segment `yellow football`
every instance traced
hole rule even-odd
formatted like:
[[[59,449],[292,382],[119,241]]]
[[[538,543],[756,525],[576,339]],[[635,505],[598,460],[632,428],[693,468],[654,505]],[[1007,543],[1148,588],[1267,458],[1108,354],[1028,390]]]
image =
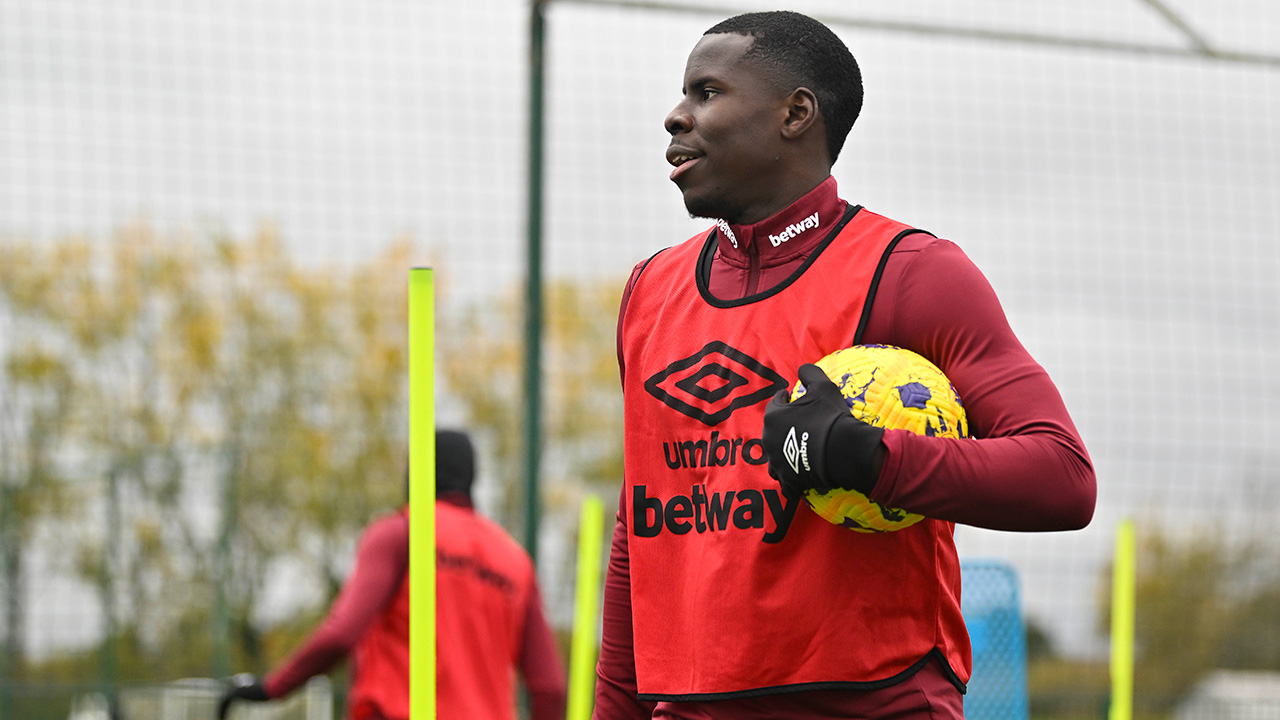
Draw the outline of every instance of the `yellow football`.
[[[815,362],[840,389],[853,415],[864,422],[888,429],[904,429],[925,436],[961,438],[969,436],[967,420],[962,402],[950,380],[931,362],[911,350],[885,345],[860,345],[838,350]],[[891,532],[911,526],[923,519],[921,515],[883,506],[856,490],[836,489],[822,495],[810,489],[804,499],[816,514],[831,522],[859,532]],[[805,393],[803,386],[798,381],[791,394],[792,401]]]

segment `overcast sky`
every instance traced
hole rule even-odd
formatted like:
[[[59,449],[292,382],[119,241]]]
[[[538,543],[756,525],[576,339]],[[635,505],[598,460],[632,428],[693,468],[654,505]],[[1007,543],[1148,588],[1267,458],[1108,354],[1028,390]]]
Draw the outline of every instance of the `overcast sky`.
[[[851,22],[833,24],[862,65],[868,98],[835,173],[845,198],[958,242],[989,275],[1021,339],[1057,380],[1099,468],[1100,502],[1095,524],[1081,533],[1027,537],[960,529],[961,552],[1011,557],[1023,573],[1029,612],[1051,625],[1068,650],[1096,653],[1094,597],[1118,518],[1132,514],[1180,528],[1229,516],[1238,528],[1262,525],[1261,500],[1275,501],[1280,455],[1280,300],[1280,67],[875,28],[888,22],[1177,47],[1190,41],[1146,2],[832,2],[792,3],[791,8]],[[526,4],[515,0],[422,1],[254,0],[209,2],[0,0],[0,237],[47,239],[70,231],[102,237],[131,220],[146,219],[164,229],[224,229],[243,234],[264,220],[276,223],[299,256],[317,262],[360,258],[405,232],[455,288],[503,286],[523,277],[526,119]],[[559,1],[549,6],[546,262],[551,275],[622,278],[635,262],[703,227],[686,217],[667,176],[662,119],[677,99],[687,50],[721,13],[660,13]],[[1280,5],[1267,1],[1166,0],[1210,45],[1223,50],[1280,54]],[[34,643],[70,642],[85,631],[36,617],[28,634]]]

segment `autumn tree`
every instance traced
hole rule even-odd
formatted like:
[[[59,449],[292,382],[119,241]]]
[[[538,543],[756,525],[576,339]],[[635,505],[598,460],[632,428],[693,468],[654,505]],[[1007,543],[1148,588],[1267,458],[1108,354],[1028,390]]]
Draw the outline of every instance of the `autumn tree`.
[[[79,535],[76,567],[98,592],[108,625],[108,643],[121,642],[118,655],[148,658],[137,670],[152,678],[178,674],[208,674],[210,655],[252,668],[266,665],[261,639],[261,594],[283,562],[306,567],[332,592],[341,581],[343,549],[372,515],[401,503],[406,436],[405,282],[409,251],[406,242],[361,265],[306,267],[292,258],[273,229],[265,227],[248,240],[222,236],[163,236],[138,224],[101,243],[74,238],[42,243],[0,243],[0,308],[10,342],[4,345],[4,465],[5,558],[20,557],[22,546],[7,539],[53,519]],[[44,512],[48,487],[73,487],[81,509]],[[17,433],[31,442],[8,442]]]
[[[619,278],[581,282],[561,279],[545,285],[542,436],[545,449],[541,474],[545,509],[559,527],[572,526],[584,493],[615,494],[620,485],[622,468],[622,403],[614,333],[622,285]],[[441,316],[438,349],[441,375],[448,392],[466,409],[468,427],[491,441],[493,472],[500,486],[497,514],[506,528],[522,529],[527,499],[523,488],[525,401],[522,383],[524,355],[523,324],[526,314],[523,296],[513,289],[506,294],[477,301]]]
[[[18,586],[22,554],[40,527],[60,527],[58,552],[96,594],[106,620],[100,672],[122,682],[265,668],[293,647],[279,638],[282,627],[295,639],[309,624],[298,619],[272,624],[263,614],[265,592],[285,568],[307,573],[328,591],[310,602],[318,613],[342,581],[350,542],[371,517],[404,501],[402,476],[407,455],[407,242],[366,262],[345,266],[301,264],[269,226],[244,239],[217,233],[163,233],[139,223],[106,238],[0,242],[0,324],[3,329],[3,470],[6,591]],[[621,475],[621,402],[613,334],[622,279],[597,282],[554,281],[546,287],[542,490],[548,528],[570,537],[583,493],[616,494]],[[454,296],[443,273],[438,285],[437,353],[441,396],[463,409],[466,425],[482,440],[482,468],[501,483],[499,520],[518,533],[524,517],[523,295]],[[22,628],[21,592],[6,592],[10,628]],[[47,665],[60,677],[73,677],[79,661],[69,658]]]
[[[6,716],[10,701],[7,680],[20,678],[26,647],[24,632],[27,623],[25,551],[42,522],[61,513],[67,497],[58,457],[64,450],[77,392],[65,346],[31,320],[48,288],[46,276],[25,273],[31,259],[17,253],[0,258],[0,598],[4,598],[0,618],[4,632],[0,637],[0,716]]]

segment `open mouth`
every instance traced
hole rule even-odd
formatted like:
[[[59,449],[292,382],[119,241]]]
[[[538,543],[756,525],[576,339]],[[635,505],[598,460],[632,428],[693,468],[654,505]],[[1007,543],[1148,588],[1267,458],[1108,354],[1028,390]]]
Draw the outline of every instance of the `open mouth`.
[[[669,177],[673,182],[679,176],[688,171],[688,169],[697,163],[701,156],[692,151],[681,148],[669,147],[666,153],[666,159],[674,168]]]

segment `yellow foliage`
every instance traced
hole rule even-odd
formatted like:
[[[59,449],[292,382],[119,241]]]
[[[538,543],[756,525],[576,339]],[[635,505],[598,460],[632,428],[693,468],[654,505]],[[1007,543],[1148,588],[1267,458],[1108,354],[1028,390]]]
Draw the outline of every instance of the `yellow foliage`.
[[[68,377],[68,370],[64,361],[46,349],[32,344],[29,344],[5,358],[5,369],[8,376],[16,383],[22,383],[30,385],[51,385],[64,383]]]
[[[76,566],[88,581],[116,587],[131,600],[120,621],[163,635],[175,620],[161,608],[207,604],[217,538],[194,530],[225,518],[239,518],[230,529],[231,572],[220,580],[235,603],[234,614],[248,622],[255,594],[274,558],[292,555],[330,578],[341,547],[375,515],[401,503],[406,437],[406,284],[410,246],[401,242],[366,263],[305,269],[292,259],[277,229],[265,224],[249,237],[166,235],[138,222],[97,243],[76,235],[50,241],[0,242],[0,314],[7,327],[20,326],[30,343],[0,345],[0,381],[19,381],[31,400],[1,409],[33,408],[44,414],[10,423],[13,427],[46,433],[47,456],[31,460],[52,467],[60,448],[74,448],[90,502],[96,515],[109,504],[120,517],[116,537],[102,538],[97,525],[72,515],[61,519],[71,535],[83,535]],[[63,407],[74,386],[76,424],[42,420]],[[113,492],[107,492],[98,468],[111,468]],[[192,507],[190,498],[212,498],[215,504]],[[23,508],[37,507],[20,496]]]
[[[621,399],[614,335],[623,280],[609,279],[587,283],[556,281],[544,287],[543,393],[542,434],[548,453],[542,499],[551,512],[575,506],[583,491],[609,492],[621,479]],[[524,502],[522,489],[525,415],[524,368],[524,299],[517,288],[493,301],[462,309],[444,310],[438,302],[437,362],[447,392],[468,409],[467,425],[492,441],[497,478],[503,484],[501,518],[510,526],[516,524]]]

